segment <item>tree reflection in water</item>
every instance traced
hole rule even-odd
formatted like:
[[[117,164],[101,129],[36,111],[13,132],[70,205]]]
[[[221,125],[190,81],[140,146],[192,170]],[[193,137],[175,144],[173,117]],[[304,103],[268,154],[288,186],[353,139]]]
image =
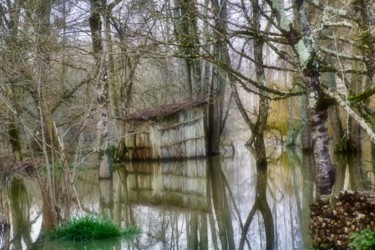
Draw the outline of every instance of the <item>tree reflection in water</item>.
[[[221,249],[235,249],[234,237],[232,221],[230,208],[229,207],[224,176],[222,171],[221,160],[219,157],[213,157],[208,160],[209,175],[209,188],[208,197],[210,201],[212,198],[212,205],[210,210],[213,217],[215,214],[218,229],[217,231],[221,245]],[[212,225],[211,232],[216,232],[214,225]],[[217,235],[213,235],[213,239],[215,239]]]
[[[305,249],[311,246],[309,234],[309,206],[313,201],[314,185],[312,181],[312,157],[291,151],[278,154],[268,162],[268,167],[256,166],[255,157],[245,148],[237,148],[235,158],[211,157],[213,158],[186,161],[148,162],[127,163],[117,167],[112,181],[98,181],[97,169],[80,171],[76,183],[77,196],[85,212],[110,217],[113,221],[122,227],[137,225],[143,230],[143,235],[131,243],[119,239],[103,244],[109,247],[114,246],[118,249],[255,249]],[[73,246],[56,242],[46,242],[39,236],[43,223],[43,197],[37,180],[33,179],[18,180],[13,178],[8,184],[1,182],[1,215],[9,220],[11,230],[0,230],[0,249],[32,248],[41,249],[72,249]],[[361,183],[354,182],[362,173],[356,168],[351,168],[351,164],[356,165],[363,164],[357,160],[344,160],[336,162],[338,169],[335,190],[353,188],[362,188]],[[68,211],[73,217],[82,213],[81,207],[74,199]]]
[[[27,195],[26,189],[24,184],[22,180],[14,179],[11,183],[11,190],[10,201],[12,213],[12,219],[13,223],[12,224],[14,232],[15,237],[13,237],[13,245],[15,249],[22,249],[22,241],[24,241],[27,247],[30,248],[32,244],[30,233],[31,233],[29,221],[30,221],[30,213],[29,215],[30,208],[30,204]]]
[[[271,210],[267,201],[267,165],[257,165],[256,196],[255,201],[244,224],[240,242],[239,249],[244,249],[245,240],[246,240],[248,231],[252,221],[253,221],[255,213],[259,211],[263,218],[265,230],[266,240],[266,249],[274,249],[274,243],[275,241],[273,216]],[[247,246],[250,248],[252,247],[249,245]]]
[[[8,178],[6,176],[0,175],[0,249],[4,249],[9,248],[10,242],[10,223],[9,218],[10,213],[9,186],[10,183]]]

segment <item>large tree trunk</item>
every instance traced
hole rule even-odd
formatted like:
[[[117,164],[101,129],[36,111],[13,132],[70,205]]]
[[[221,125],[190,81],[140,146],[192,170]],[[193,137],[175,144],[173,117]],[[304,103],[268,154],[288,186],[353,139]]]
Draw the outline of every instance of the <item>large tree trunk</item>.
[[[307,92],[308,100],[308,105],[307,109],[311,126],[314,158],[316,189],[317,197],[322,195],[331,193],[333,184],[335,179],[335,169],[331,162],[329,150],[329,138],[327,126],[328,116],[328,106],[324,100],[325,96],[322,89],[320,81],[319,62],[316,53],[316,45],[311,33],[310,27],[306,17],[305,10],[303,4],[298,8],[298,17],[304,31],[304,35],[295,46],[297,52],[299,57],[301,70],[303,72],[303,76]]]
[[[335,177],[335,170],[330,160],[329,145],[329,139],[327,126],[328,112],[327,113],[328,106],[324,100],[325,96],[320,81],[320,60],[317,54],[317,45],[310,28],[310,24],[306,15],[305,5],[305,1],[298,1],[295,6],[296,22],[299,25],[294,25],[287,17],[284,7],[281,1],[277,0],[267,1],[278,18],[279,27],[289,44],[293,47],[298,58],[299,66],[302,73],[307,93],[308,101],[308,105],[307,109],[312,132],[311,133],[313,145],[315,173],[315,179],[317,188],[316,191],[318,197],[324,194],[330,194]]]
[[[311,122],[312,135],[314,158],[317,198],[318,196],[331,193],[333,184],[335,179],[335,170],[331,163],[329,151],[329,139],[327,126],[328,114],[328,108],[324,101],[324,97],[319,80],[319,72],[313,70],[311,71],[304,72],[304,79],[306,84],[309,103],[308,110],[309,118]]]

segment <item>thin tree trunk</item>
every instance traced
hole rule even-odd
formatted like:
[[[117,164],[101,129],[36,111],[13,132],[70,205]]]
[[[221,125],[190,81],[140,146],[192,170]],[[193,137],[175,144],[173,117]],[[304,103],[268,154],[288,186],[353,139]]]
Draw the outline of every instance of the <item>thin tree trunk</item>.
[[[35,99],[34,99],[37,109],[39,121],[41,146],[47,170],[47,175],[44,180],[42,177],[38,180],[42,191],[43,201],[43,221],[45,229],[49,230],[58,225],[61,219],[56,209],[58,205],[57,199],[55,170],[52,163],[55,161],[55,151],[56,135],[53,131],[52,123],[49,86],[48,86],[51,81],[51,35],[51,21],[52,2],[48,0],[40,0],[35,7],[37,13],[38,21],[35,25],[35,28],[37,36],[36,44],[37,62],[36,79],[37,79],[35,88],[36,90]]]
[[[106,52],[106,62],[108,62],[108,73],[107,71],[108,77],[107,75],[108,86],[110,93],[107,97],[111,99],[111,103],[113,103],[113,106],[111,107],[112,115],[116,117],[120,115],[118,107],[119,100],[118,95],[115,94],[119,91],[115,88],[117,87],[115,83],[115,66],[114,53],[112,43],[112,39],[110,23],[110,13],[106,13],[104,18],[105,28],[104,32],[105,36]]]
[[[112,174],[108,152],[109,136],[109,113],[108,109],[109,99],[109,87],[107,71],[107,66],[106,55],[102,37],[102,23],[101,18],[104,14],[104,7],[100,0],[91,0],[91,12],[89,20],[92,38],[93,50],[97,68],[97,83],[96,92],[98,112],[98,121],[97,125],[98,139],[99,173],[99,179],[111,178]]]
[[[194,59],[199,53],[199,41],[197,21],[197,17],[198,11],[196,7],[196,2],[192,0],[174,0],[174,17],[175,35],[177,40],[179,44],[179,48],[180,52],[184,58],[184,65],[186,69],[187,82],[186,87],[187,85],[188,95],[189,99],[194,99],[202,96],[201,75],[201,65],[200,60]]]
[[[212,71],[212,79],[209,97],[208,113],[208,144],[207,153],[210,155],[220,154],[220,129],[222,125],[223,107],[225,90],[226,74],[220,66],[214,65]],[[215,59],[218,63],[227,61],[226,60],[227,49],[225,43],[221,42],[226,31],[226,24],[225,22],[227,17],[226,10],[227,12],[226,0],[219,1],[217,0],[212,0],[212,13],[219,18],[215,18],[214,31],[214,45],[213,52]]]
[[[267,167],[267,158],[265,149],[264,136],[264,132],[266,128],[268,115],[268,105],[267,92],[263,90],[260,90],[259,103],[259,110],[257,120],[254,129],[252,130],[254,141],[254,145],[256,154],[256,158],[257,166],[262,167]],[[256,76],[256,81],[261,85],[265,87],[267,83],[265,73],[263,66],[263,51],[264,43],[263,39],[261,35],[261,25],[260,21],[261,15],[261,8],[259,5],[258,0],[253,0],[252,2],[253,16],[254,28],[256,31],[255,37],[253,41],[253,45]]]
[[[10,35],[8,39],[5,39],[5,45],[8,50],[12,52],[7,59],[11,67],[15,67],[15,65],[18,65],[17,60],[19,60],[20,55],[22,50],[18,47],[18,40],[19,24],[21,8],[21,1],[15,0],[13,4],[9,2],[8,8],[10,8],[8,27]],[[10,113],[10,119],[8,127],[8,131],[9,141],[11,145],[13,154],[16,161],[22,160],[22,144],[20,140],[20,128],[17,122],[18,117],[17,114],[20,114],[20,108],[22,101],[19,94],[20,88],[16,86],[12,85],[10,89],[9,94],[14,103],[15,112]],[[14,79],[10,79],[10,82],[16,82],[17,75]],[[9,77],[13,78],[13,74]]]
[[[99,142],[99,152],[98,150],[99,158],[99,179],[105,179],[112,177],[111,163],[109,157],[108,151],[109,145],[109,112],[108,101],[109,103],[108,90],[109,86],[107,77],[106,72],[107,72],[106,65],[105,56],[102,56],[99,66],[98,79],[96,91],[97,97],[98,115],[99,117],[97,126],[98,130]]]

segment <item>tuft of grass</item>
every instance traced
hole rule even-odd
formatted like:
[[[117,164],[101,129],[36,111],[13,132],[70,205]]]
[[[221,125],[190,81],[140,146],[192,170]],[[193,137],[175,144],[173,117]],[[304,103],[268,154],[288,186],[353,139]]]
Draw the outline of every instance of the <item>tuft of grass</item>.
[[[124,229],[122,229],[111,221],[107,219],[91,215],[86,215],[82,217],[77,217],[72,219],[61,226],[56,228],[47,234],[49,239],[71,240],[76,241],[88,240],[105,239],[117,237],[122,237],[131,238],[135,237],[141,233],[141,231],[138,227],[134,226]]]

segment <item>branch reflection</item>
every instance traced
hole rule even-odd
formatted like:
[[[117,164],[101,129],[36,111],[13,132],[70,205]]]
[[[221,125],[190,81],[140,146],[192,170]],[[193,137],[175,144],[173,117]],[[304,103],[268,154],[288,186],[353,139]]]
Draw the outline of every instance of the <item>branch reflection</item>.
[[[243,229],[240,242],[239,249],[244,249],[244,244],[247,237],[247,233],[257,211],[259,211],[263,218],[265,230],[266,240],[266,249],[274,249],[275,237],[275,231],[274,227],[273,216],[269,205],[267,201],[267,194],[266,196],[267,190],[267,164],[260,164],[262,165],[257,164],[257,169],[256,192],[255,201],[250,211],[243,227]]]

